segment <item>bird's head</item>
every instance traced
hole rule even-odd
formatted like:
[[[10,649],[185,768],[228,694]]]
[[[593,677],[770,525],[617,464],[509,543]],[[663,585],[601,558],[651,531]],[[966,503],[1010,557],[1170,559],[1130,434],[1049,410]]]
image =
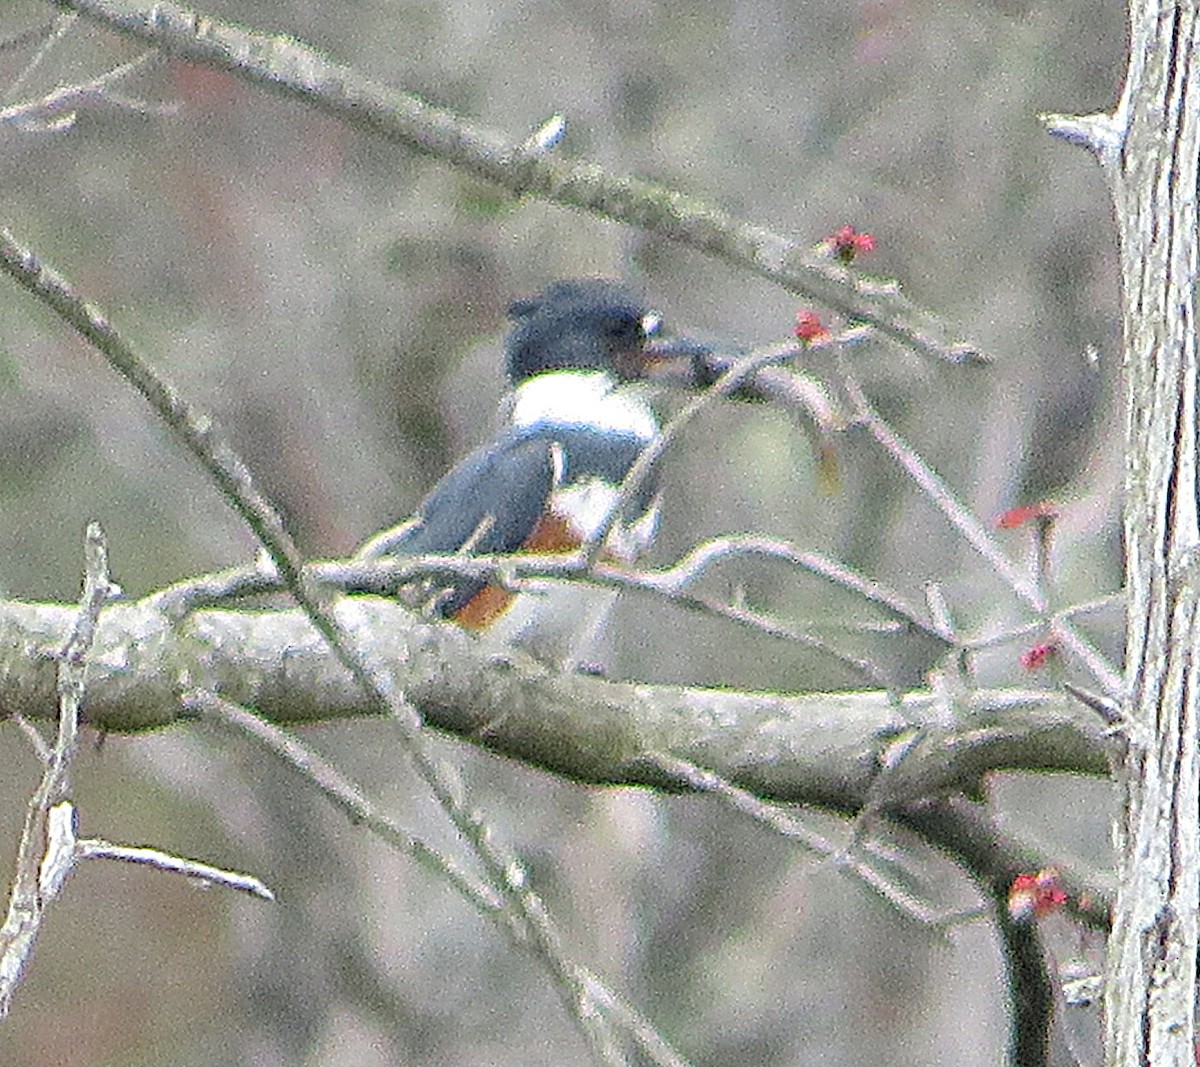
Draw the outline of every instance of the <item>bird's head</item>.
[[[673,341],[658,338],[662,318],[619,283],[603,279],[590,278],[558,281],[532,296],[515,301],[508,310],[513,326],[506,341],[506,369],[513,386],[546,372],[567,370],[602,371],[621,381],[647,377],[657,365],[677,357]]]

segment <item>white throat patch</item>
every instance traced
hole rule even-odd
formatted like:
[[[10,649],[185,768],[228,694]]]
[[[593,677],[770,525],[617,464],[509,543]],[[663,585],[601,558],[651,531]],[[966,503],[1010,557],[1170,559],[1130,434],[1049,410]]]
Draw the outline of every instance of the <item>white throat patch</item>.
[[[577,426],[633,435],[645,442],[653,440],[659,433],[657,420],[647,403],[635,395],[618,390],[616,381],[604,371],[563,371],[545,372],[517,386],[511,417],[513,428],[526,429],[539,425]]]

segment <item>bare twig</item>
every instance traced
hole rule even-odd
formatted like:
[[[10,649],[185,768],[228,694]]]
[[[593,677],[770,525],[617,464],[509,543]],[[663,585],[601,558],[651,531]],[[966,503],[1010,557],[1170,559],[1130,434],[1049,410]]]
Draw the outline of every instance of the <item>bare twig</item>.
[[[361,825],[394,849],[408,856],[449,884],[478,912],[492,918],[504,907],[499,894],[464,870],[456,861],[407,831],[377,808],[359,789],[326,760],[292,735],[250,711],[208,691],[192,690],[182,695],[180,703],[184,711],[233,727],[262,745],[315,786],[356,825]]]
[[[877,442],[897,463],[962,535],[969,545],[985,558],[1005,584],[1035,612],[1043,616],[1048,609],[1044,596],[1034,583],[1014,566],[990,533],[973,513],[955,497],[953,492],[936,472],[929,467],[917,452],[900,437],[875,410],[858,384],[848,378],[847,389],[856,407],[858,421],[868,429]]]
[[[693,570],[690,562],[660,571],[635,571],[599,564],[589,569],[581,554],[559,555],[522,554],[478,556],[430,555],[339,561],[318,561],[304,566],[305,582],[345,591],[394,597],[414,581],[432,574],[486,579],[514,592],[539,592],[546,580],[575,582],[654,596],[687,610],[820,651],[857,674],[866,682],[886,689],[889,679],[868,660],[844,653],[824,637],[760,612],[685,591],[686,578],[696,576],[719,555],[738,555],[737,539],[727,539],[728,553],[720,551]],[[146,603],[176,620],[201,607],[209,607],[245,597],[287,592],[286,584],[270,570],[251,565],[181,582],[148,597]],[[923,632],[932,632],[928,623],[906,614],[901,601],[877,587],[872,594],[869,580],[858,579],[868,600],[889,607]],[[855,577],[847,570],[842,581],[837,576],[839,565],[824,561],[829,579],[854,589]],[[815,574],[823,571],[821,557],[815,555],[795,562]],[[773,542],[763,540],[768,551]]]
[[[1017,641],[1045,628],[1046,624],[1043,620],[1033,620],[979,637],[963,639],[963,645],[969,651],[974,652]],[[1050,617],[1050,625],[1055,625],[1060,620],[1066,621],[1093,614],[1124,603],[1124,593],[1112,593],[1068,606],[1057,611]]]
[[[489,556],[438,555],[365,557],[368,548],[389,539],[390,531],[368,542],[351,561],[317,561],[304,566],[305,580],[347,591],[394,597],[406,584],[432,573],[487,579],[514,591],[537,590],[539,579],[570,581],[654,595],[687,610],[724,620],[776,638],[811,647],[828,654],[870,682],[886,687],[887,679],[866,660],[844,654],[824,638],[773,617],[686,591],[689,585],[720,561],[757,556],[780,560],[838,586],[897,617],[906,625],[950,645],[950,637],[897,593],[839,563],[778,540],[755,537],[719,537],[699,545],[673,566],[651,571],[631,570],[598,564],[590,568],[581,554],[555,555],[520,554]],[[194,610],[240,598],[283,592],[287,587],[268,565],[236,568],[187,580],[153,594],[147,602],[177,619]]]
[[[729,395],[758,371],[795,357],[802,349],[793,343],[753,352],[733,363],[712,386],[687,403],[642,451],[624,478],[618,498],[610,509],[605,521],[582,550],[589,567],[596,563],[604,549],[605,543],[614,526],[621,520],[624,510],[639,491],[654,467],[679,433],[695,418],[718,400]]]
[[[68,115],[66,125],[70,123],[70,110],[91,101],[104,100],[126,109],[159,114],[165,114],[169,109],[161,107],[155,108],[111,92],[111,87],[119,81],[162,60],[161,54],[149,50],[133,60],[120,65],[89,81],[58,88],[37,99],[11,104],[0,109],[0,122],[27,124],[44,121],[43,116],[57,116],[54,129],[62,129],[64,112]]]
[[[33,32],[40,43],[25,67],[4,92],[3,98],[12,99],[20,92],[24,85],[40,66],[53,47],[63,39],[77,20],[77,13],[63,13],[58,16],[49,27],[40,27]]]
[[[9,37],[0,39],[0,54],[16,50],[34,44],[39,44],[55,32],[60,18],[56,16],[54,20],[48,22],[17,33]]]
[[[44,764],[49,762],[52,756],[52,748],[35,726],[19,713],[11,713],[9,718],[25,735],[40,762]]]
[[[697,546],[671,567],[652,572],[653,582],[667,588],[680,589],[695,580],[711,566],[726,559],[758,556],[779,560],[831,583],[886,611],[918,630],[951,645],[954,641],[946,628],[933,621],[899,595],[875,580],[864,577],[845,565],[816,553],[805,551],[787,542],[760,537],[743,536],[714,538]]]
[[[59,713],[55,744],[47,754],[40,784],[28,804],[6,919],[0,930],[0,1019],[7,1015],[44,918],[46,907],[57,894],[73,864],[75,811],[70,801],[70,768],[76,745],[79,717],[86,687],[86,664],[100,613],[109,591],[107,555],[103,532],[94,522],[87,529],[85,541],[86,568],[79,612],[73,629],[59,657],[58,685]]]
[[[1056,641],[1063,652],[1076,658],[1102,688],[1108,697],[1119,701],[1124,693],[1124,685],[1114,665],[1080,633],[1073,624],[1072,619],[1108,608],[1123,601],[1123,594],[1110,594],[1055,611],[1046,619],[1038,619],[1004,629],[980,638],[964,640],[963,647],[969,653],[1012,643],[1038,634],[1047,633]]]
[[[87,527],[85,542],[86,571],[80,611],[73,629],[62,651],[59,666],[59,685],[60,713],[58,739],[53,759],[64,764],[69,763],[75,745],[79,719],[85,697],[87,658],[92,647],[101,611],[111,592],[106,542],[100,525],[94,522]],[[64,777],[62,795],[68,791],[68,784]]]
[[[147,597],[146,602],[172,620],[178,622],[195,610],[232,602],[249,597],[262,596],[284,592],[286,588],[274,566],[267,560],[263,566],[258,563],[225,569],[221,571],[186,579],[159,590]],[[305,571],[315,581],[322,580],[310,563]]]
[[[520,146],[520,152],[527,157],[533,157],[546,153],[559,145],[567,130],[567,119],[562,115],[556,113],[535,128]]]
[[[881,689],[887,689],[891,684],[885,672],[869,660],[846,653],[825,638],[803,629],[789,625],[771,616],[750,609],[659,584],[653,574],[647,576],[610,567],[597,567],[588,572],[590,580],[597,585],[655,594],[682,608],[727,621],[762,634],[816,650],[860,676],[864,681]]]
[[[1064,683],[1064,689],[1082,703],[1097,713],[1105,724],[1111,728],[1116,728],[1120,726],[1123,720],[1120,704],[1110,699],[1087,691],[1070,683]]]
[[[85,838],[77,840],[76,849],[78,859],[107,859],[146,866],[181,875],[207,885],[216,885],[270,902],[275,902],[275,895],[261,880],[251,875],[216,867],[196,860],[188,859],[159,850],[145,847],[120,845],[100,839]]]
[[[1099,650],[1062,617],[1056,616],[1051,621],[1049,630],[1063,652],[1071,654],[1083,664],[1107,696],[1117,701],[1123,699],[1126,689],[1124,682],[1119,673]]]
[[[1035,871],[1048,865],[1046,856],[1005,835],[985,806],[956,797],[914,806],[899,816],[908,826],[958,860],[990,896],[1011,983],[1010,1055],[1006,1062],[1033,1067],[1048,1062],[1046,1050],[1055,985],[1034,923],[1014,921],[1007,912],[1007,895],[1014,878],[1022,872]],[[1104,893],[1092,894],[1091,912],[1082,910],[1083,889],[1064,876],[1064,886],[1080,920],[1099,925],[1105,921]]]
[[[97,523],[89,524],[85,541],[86,570],[79,612],[58,659],[59,720],[54,747],[47,746],[29,724],[17,718],[44,763],[42,780],[28,807],[7,918],[0,932],[0,1019],[7,1014],[27,964],[49,903],[56,899],[78,862],[87,859],[113,859],[149,865],[273,901],[274,896],[259,879],[150,848],[116,845],[103,840],[77,837],[78,810],[70,798],[70,766],[76,746],[80,715],[86,695],[88,663],[102,609],[113,588],[109,577],[105,537]]]

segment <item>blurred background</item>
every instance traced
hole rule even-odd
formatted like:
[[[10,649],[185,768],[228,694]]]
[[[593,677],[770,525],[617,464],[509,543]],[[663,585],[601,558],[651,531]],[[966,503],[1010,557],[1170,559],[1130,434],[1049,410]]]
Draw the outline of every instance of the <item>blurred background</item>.
[[[1053,545],[1054,602],[1060,606],[1114,591],[1121,583],[1118,293],[1108,195],[1093,159],[1044,135],[1038,113],[1106,111],[1119,93],[1126,39],[1123,6],[1100,2],[676,0],[456,0],[313,5],[293,0],[213,0],[203,12],[267,32],[292,34],[372,77],[522,139],[556,111],[571,121],[561,152],[662,181],[813,245],[847,222],[877,239],[863,271],[894,278],[994,358],[986,368],[938,366],[879,343],[851,355],[873,401],[981,517],[1050,498],[1063,509]],[[191,400],[215,412],[311,556],[337,556],[407,513],[453,460],[488,435],[501,387],[499,348],[507,302],[561,276],[625,277],[681,331],[748,344],[787,339],[800,301],[758,279],[630,229],[497,190],[219,73],[169,61],[119,86],[145,108],[98,102],[62,132],[0,124],[1,222],[67,274]],[[439,883],[370,840],[240,741],[197,728],[110,739],[80,754],[76,786],[85,833],[164,848],[260,874],[279,892],[277,908],[196,889],[164,875],[87,865],[54,911],[0,1045],[8,1065],[586,1064],[588,1054],[543,974]],[[1006,1037],[1001,964],[989,925],[979,920],[941,939],[908,923],[857,885],[707,800],[578,787],[446,741],[478,804],[529,861],[573,952],[626,993],[696,1065],[997,1063]],[[105,525],[116,578],[131,595],[250,558],[255,544],[203,475],[98,357],[13,284],[0,284],[0,594],[29,599],[75,599],[87,520]],[[882,453],[853,433],[838,442],[839,485],[823,487],[806,427],[770,408],[724,403],[691,426],[668,458],[660,564],[715,534],[758,532],[839,558],[916,599],[936,580],[965,634],[994,634],[1023,619],[1010,595]],[[652,681],[801,691],[862,684],[813,652],[629,597],[614,620],[614,673]],[[1108,786],[1102,782],[998,775],[991,798],[1004,821],[1043,838],[1061,862],[1107,863]],[[304,734],[421,833],[454,848],[381,723],[349,723]],[[744,563],[713,576],[708,589],[834,636],[859,619],[857,605],[776,565]],[[19,87],[35,45],[0,50],[0,89],[7,105],[101,74],[141,49],[79,22]],[[0,729],[0,872],[6,880],[37,765],[18,731]],[[912,845],[924,892],[941,906],[970,906],[975,892],[947,861]],[[870,650],[902,686],[920,684],[931,650],[894,642]],[[47,3],[10,0],[0,8],[0,40],[16,38],[52,17]],[[981,682],[1030,684],[1014,643],[979,658]],[[1083,624],[1105,652],[1120,650],[1121,620],[1111,612]],[[1016,561],[1031,557],[1027,532],[1000,533]],[[1064,929],[1064,950],[1096,953]]]

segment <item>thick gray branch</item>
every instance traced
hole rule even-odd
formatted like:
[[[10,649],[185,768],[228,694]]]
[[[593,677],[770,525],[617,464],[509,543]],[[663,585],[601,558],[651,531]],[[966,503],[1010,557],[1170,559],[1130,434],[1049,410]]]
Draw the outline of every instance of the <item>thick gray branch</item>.
[[[956,724],[948,721],[944,702],[921,692],[893,702],[883,691],[799,696],[618,683],[584,675],[560,675],[521,657],[499,662],[473,638],[448,625],[425,625],[391,601],[351,596],[335,605],[339,621],[375,661],[390,665],[393,679],[430,725],[581,781],[672,786],[654,760],[665,753],[710,769],[759,795],[857,811],[866,803],[885,808],[953,790],[976,791],[985,773],[1001,766],[1107,774],[1102,728],[1094,713],[1061,694],[1033,691],[982,691],[965,699]],[[199,611],[175,628],[153,608],[135,603],[105,609],[90,668],[86,721],[103,729],[125,731],[161,727],[180,719],[178,696],[192,689],[211,690],[280,722],[306,722],[371,714],[371,706],[300,612]],[[69,606],[0,603],[0,708],[35,717],[54,713],[55,664],[47,656],[62,644],[74,618]]]

